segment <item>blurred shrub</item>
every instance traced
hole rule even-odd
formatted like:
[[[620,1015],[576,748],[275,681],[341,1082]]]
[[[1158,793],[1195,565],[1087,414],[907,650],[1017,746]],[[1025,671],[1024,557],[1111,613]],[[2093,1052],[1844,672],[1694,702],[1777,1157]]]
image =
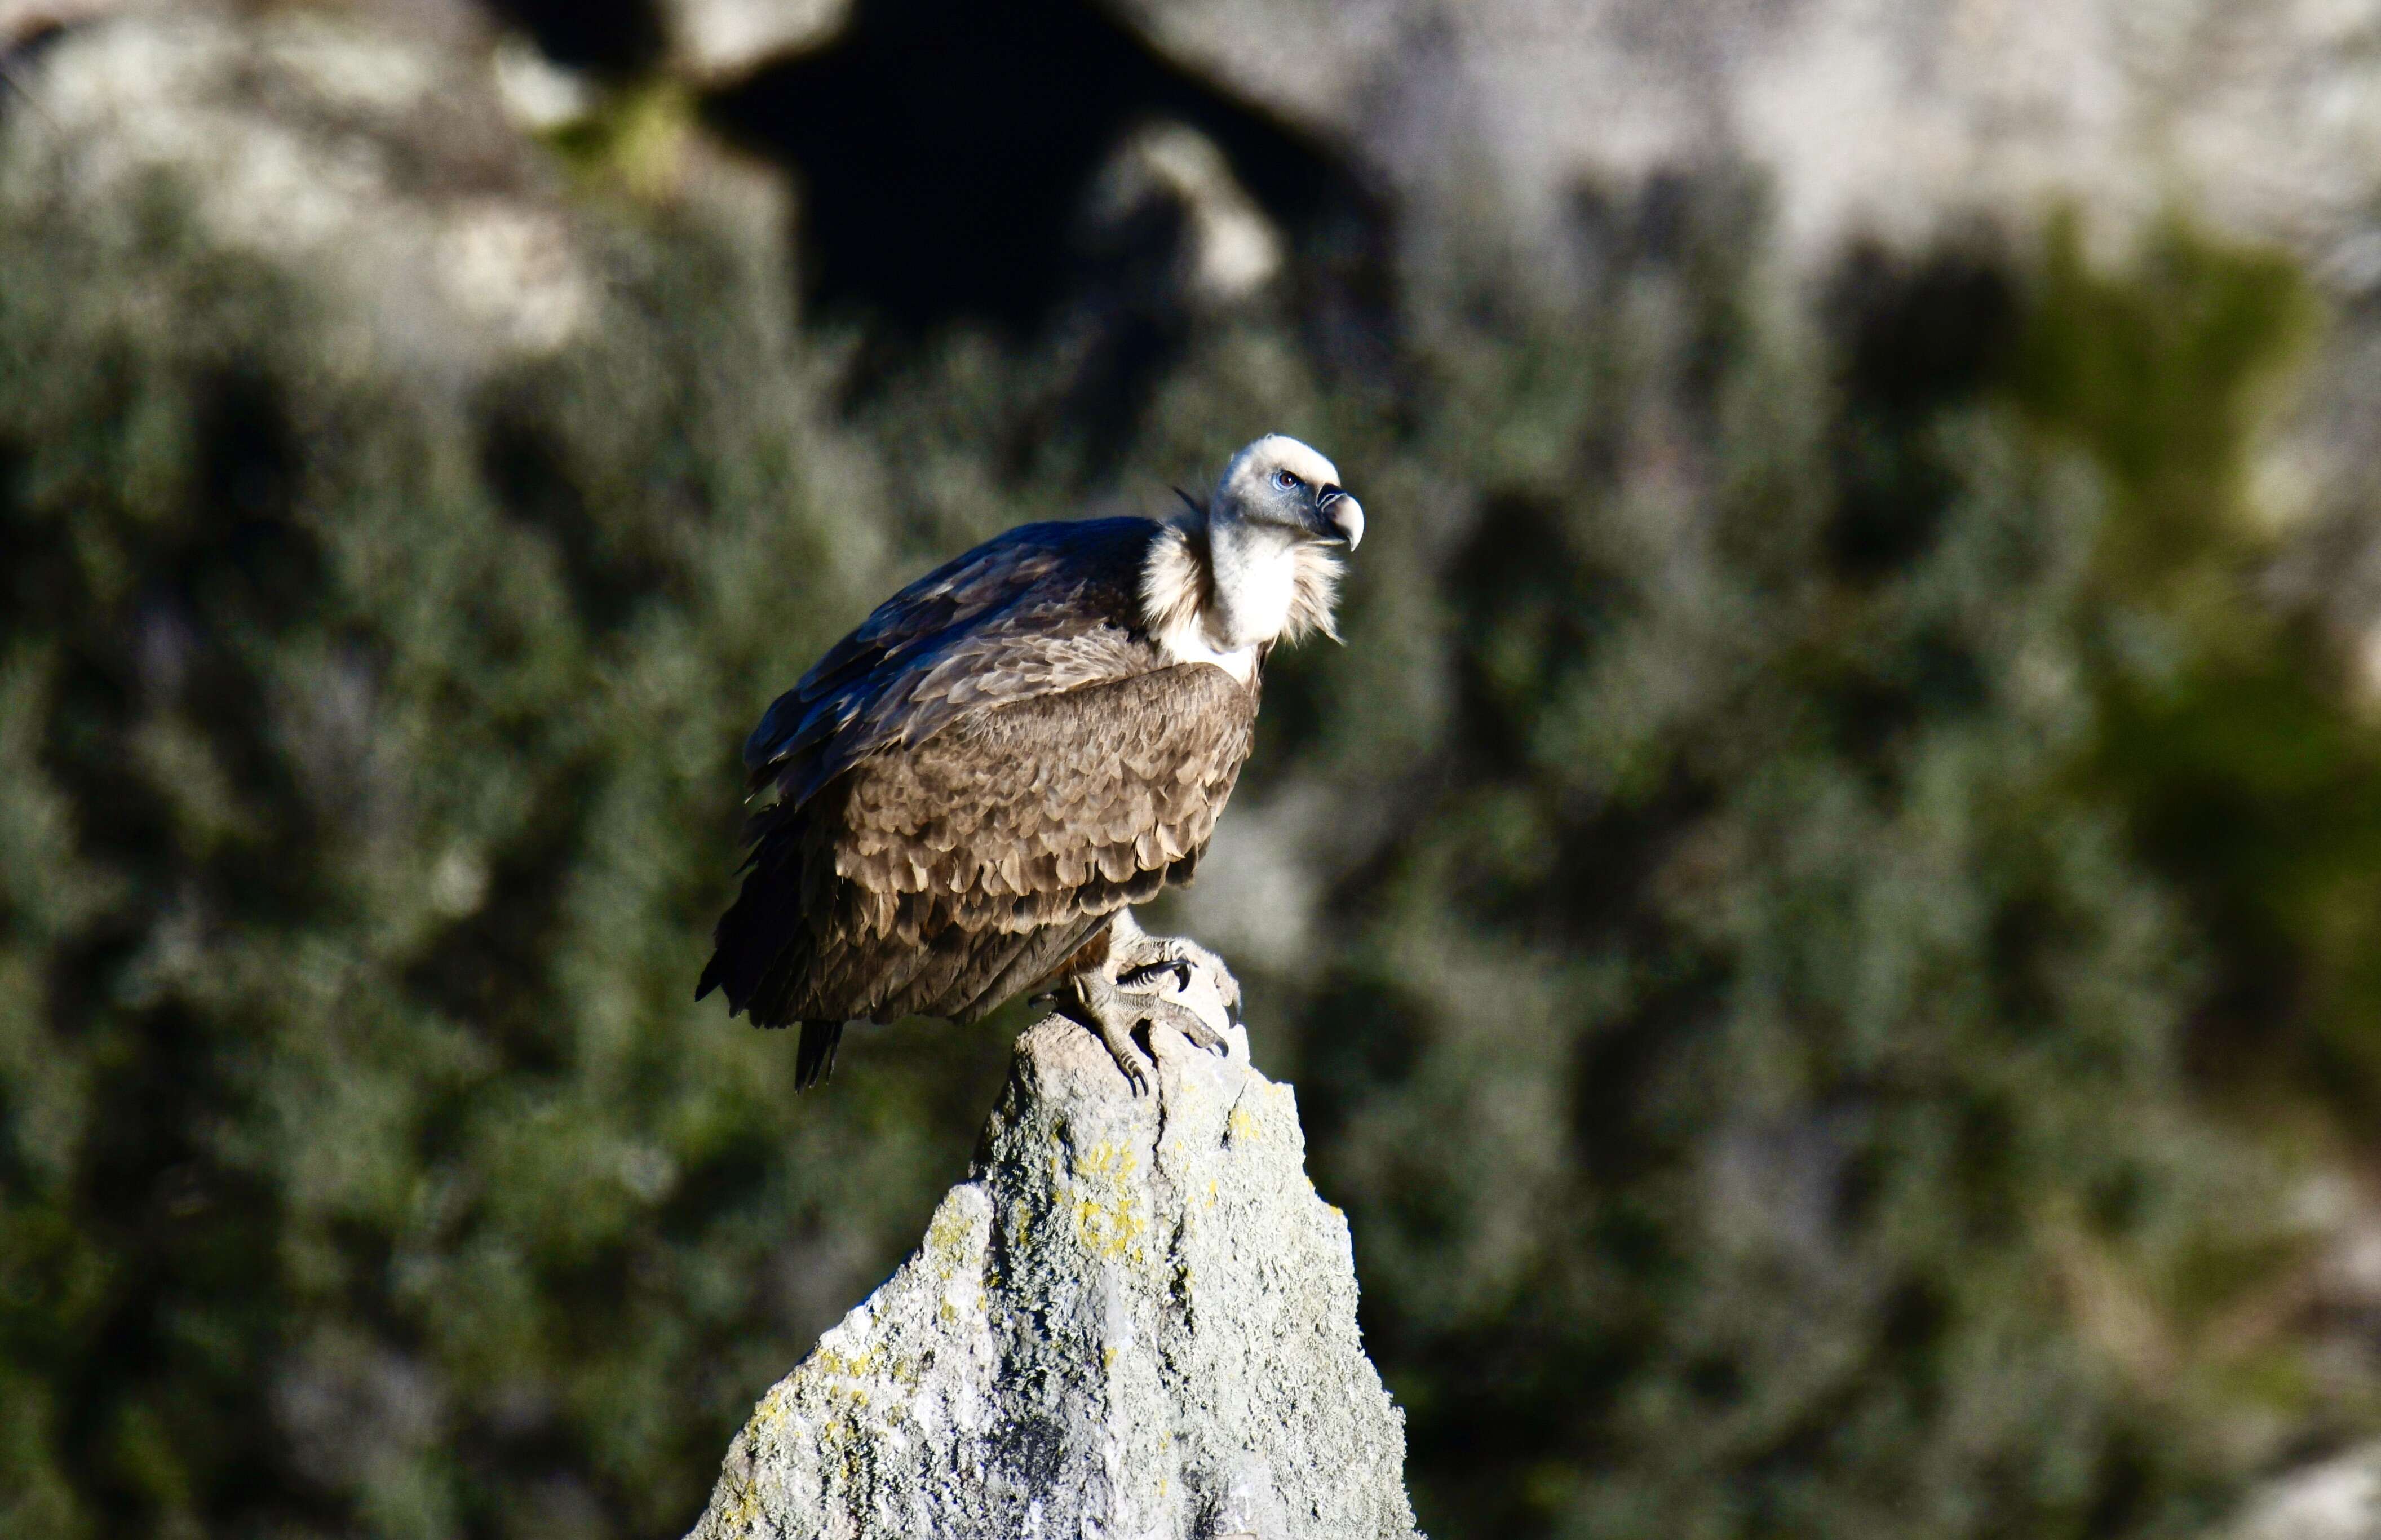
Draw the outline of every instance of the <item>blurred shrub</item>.
[[[1370,1338],[1411,1416],[1419,1497],[1433,1533],[1671,1536],[2105,1535],[2180,1533],[2212,1522],[2251,1409],[2305,1405],[2287,1345],[2239,1339],[2225,1323],[2290,1254],[2246,1149],[2204,1121],[2182,1073],[2183,1028],[2242,950],[2220,907],[2336,887],[2355,863],[2367,794],[2343,697],[2255,602],[2238,532],[2248,389],[2285,354],[2300,294],[2286,270],[2173,233],[2120,277],[2086,273],[2063,234],[2038,271],[1986,248],[1919,261],[1853,253],[1825,305],[1806,309],[1764,271],[1756,201],[1720,179],[1583,213],[1586,289],[1557,315],[1478,305],[1441,312],[1409,456],[1471,522],[1428,559],[1440,584],[1364,584],[1351,654],[1424,629],[1441,638],[1405,693],[1442,705],[1417,754],[1384,764],[1362,715],[1326,712],[1348,796],[1393,796],[1392,832],[1337,884],[1333,931],[1357,937],[1302,1021],[1300,1076],[1325,1189],[1353,1208]],[[2270,820],[2299,805],[2295,752],[2328,753],[2313,775],[2343,792],[2328,822],[2250,866],[2256,827],[2212,838],[2173,824],[2212,785]],[[2323,930],[2286,912],[2265,934],[2321,954]],[[2217,867],[2198,886],[2159,880],[2211,849]],[[2194,712],[2221,721],[2218,746],[2193,760]],[[2224,660],[2247,660],[2260,688],[2228,695]],[[2168,579],[2189,570],[2209,592],[2185,603]],[[2120,650],[2150,624],[2157,659]]]
[[[2314,614],[2260,593],[2281,544],[2250,507],[2243,483],[2249,434],[2311,320],[2309,297],[2286,261],[2270,253],[2225,250],[2169,225],[2123,275],[2097,275],[2082,261],[2071,223],[2055,230],[2030,321],[2011,371],[2015,398],[2050,437],[2083,448],[2102,472],[2108,510],[2094,561],[2101,602],[2084,647],[2100,704],[2100,732],[2084,771],[2090,785],[2125,809],[2136,848],[2183,899],[2209,952],[2211,975],[2186,1040],[2200,1081],[2238,1106],[2315,1094],[2356,1133],[2381,1099],[2381,727],[2363,704],[2338,640]]]
[[[589,226],[611,301],[578,344],[473,378],[359,348],[330,299],[198,240],[163,195],[153,208],[82,226],[35,202],[0,223],[0,1509],[14,1534],[677,1534],[756,1393],[866,1287],[960,1167],[1000,1045],[946,1033],[907,1041],[797,1108],[784,1045],[693,1006],[690,984],[731,865],[739,737],[760,703],[858,615],[881,546],[794,371],[779,296],[692,228]]]

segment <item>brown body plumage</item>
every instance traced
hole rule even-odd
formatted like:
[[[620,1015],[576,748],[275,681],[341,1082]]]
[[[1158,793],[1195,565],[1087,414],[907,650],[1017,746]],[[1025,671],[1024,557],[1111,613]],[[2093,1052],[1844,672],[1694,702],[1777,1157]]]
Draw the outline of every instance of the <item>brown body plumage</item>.
[[[1117,1040],[1134,1013],[1204,1033],[1117,984],[1134,969],[1163,961],[1213,961],[1197,947],[1143,936],[1120,915],[1195,870],[1251,748],[1264,656],[1280,639],[1328,626],[1336,565],[1326,548],[1360,537],[1362,513],[1319,455],[1276,436],[1236,456],[1210,505],[1165,522],[1128,519],[1021,527],[957,559],[887,601],[771,708],[745,750],[754,791],[775,797],[750,821],[751,867],[737,902],[721,920],[699,994],[717,986],[758,1025],[803,1024],[798,1080],[805,1084],[827,1072],[844,1022],[922,1015],[972,1022],[1020,991],[1061,974],[1076,984],[1077,1002],[1136,1082],[1141,1074]]]

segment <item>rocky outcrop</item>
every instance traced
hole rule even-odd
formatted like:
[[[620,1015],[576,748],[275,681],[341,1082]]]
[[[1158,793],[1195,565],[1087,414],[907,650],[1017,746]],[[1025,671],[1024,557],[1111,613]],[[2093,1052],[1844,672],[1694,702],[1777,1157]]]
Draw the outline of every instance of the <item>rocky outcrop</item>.
[[[759,1535],[1009,1540],[1021,1535],[1307,1538],[1410,1537],[1416,1533],[1402,1483],[1403,1424],[1360,1345],[1349,1227],[1308,1183],[1293,1094],[1251,1069],[1239,1028],[1229,1061],[1159,1033],[1160,1095],[1135,1098],[1095,1038],[1056,1017],[1025,1032],[970,1178],[941,1200],[919,1250],[764,1397],[732,1447],[696,1540]]]
[[[410,28],[370,6],[356,14],[299,8],[241,18],[206,10],[91,6],[11,67],[0,95],[0,205],[118,248],[151,239],[159,213],[175,214],[182,238],[292,279],[342,338],[341,359],[455,384],[567,352],[614,327],[624,267],[641,261],[637,232],[594,199],[572,196],[563,162],[531,136],[596,110],[594,88],[510,41],[491,51],[473,27]],[[720,152],[689,127],[659,115],[606,168],[614,182],[727,244],[773,298],[784,282],[779,253],[790,197],[777,178]],[[11,37],[0,12],[0,48]]]
[[[2032,5],[1959,0],[1902,6],[1848,0],[1747,5],[1735,0],[1593,0],[1559,7],[1539,0],[1101,0],[1178,67],[1349,148],[1373,174],[1425,203],[1449,197],[1475,214],[1484,183],[1527,223],[1565,219],[1568,191],[1742,155],[1773,177],[1783,237],[1797,250],[1821,257],[1864,232],[1919,241],[1979,215],[2032,221],[2062,201],[2081,204],[2116,234],[2179,204],[2237,233],[2289,241],[2334,282],[2359,290],[2381,281],[2372,215],[2381,123],[2381,22],[2370,9],[2311,0],[2094,0]]]
[[[0,161],[0,194],[21,207],[41,200],[62,220],[94,227],[138,219],[164,193],[179,204],[207,243],[298,275],[388,357],[416,357],[434,369],[473,373],[498,358],[556,352],[595,322],[603,288],[542,161],[506,120],[485,64],[412,37],[322,16],[285,16],[245,25],[198,15],[117,18],[71,31],[44,51],[21,80],[32,110],[18,114]]]

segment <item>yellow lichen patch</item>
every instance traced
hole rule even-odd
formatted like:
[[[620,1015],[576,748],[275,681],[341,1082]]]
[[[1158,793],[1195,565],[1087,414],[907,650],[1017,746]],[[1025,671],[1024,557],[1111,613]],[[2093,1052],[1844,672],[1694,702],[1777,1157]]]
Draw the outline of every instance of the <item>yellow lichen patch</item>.
[[[773,1386],[757,1405],[746,1426],[745,1435],[748,1446],[757,1443],[775,1429],[788,1416],[790,1395],[788,1379]]]
[[[750,1534],[760,1514],[760,1501],[756,1484],[746,1478],[736,1478],[734,1489],[721,1509],[722,1526],[736,1534]]]
[[[1135,1152],[1104,1141],[1082,1154],[1074,1165],[1071,1203],[1079,1241],[1096,1255],[1142,1260],[1142,1239],[1149,1227],[1131,1182],[1139,1166]]]
[[[832,1474],[827,1489],[848,1492],[860,1485],[865,1473],[866,1433],[849,1412],[829,1420],[819,1430],[818,1441],[823,1458],[820,1469],[823,1478]]]
[[[837,1395],[865,1402],[865,1388],[860,1382],[874,1375],[885,1360],[883,1343],[872,1343],[864,1351],[850,1355],[822,1344],[796,1371],[794,1376],[831,1395]]]
[[[924,1252],[940,1279],[946,1280],[970,1263],[975,1227],[956,1196],[944,1202],[934,1213],[925,1237]]]

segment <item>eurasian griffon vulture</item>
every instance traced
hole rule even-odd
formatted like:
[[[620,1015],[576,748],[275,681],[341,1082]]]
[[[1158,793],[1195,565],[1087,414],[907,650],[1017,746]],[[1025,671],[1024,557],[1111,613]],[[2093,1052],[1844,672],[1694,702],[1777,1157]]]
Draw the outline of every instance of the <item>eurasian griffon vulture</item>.
[[[775,795],[748,823],[749,861],[740,894],[718,923],[697,997],[724,987],[730,1009],[766,1028],[801,1023],[796,1081],[804,1087],[828,1074],[845,1022],[925,1015],[969,1024],[1031,986],[1054,982],[1062,1008],[1096,1032],[1137,1091],[1148,1069],[1129,1034],[1143,1022],[1169,1024],[1210,1050],[1224,1045],[1213,1028],[1155,984],[1171,969],[1207,968],[1228,1008],[1239,989],[1218,959],[1194,943],[1142,933],[1128,907],[1192,875],[1251,748],[1264,666],[1275,644],[1332,629],[1339,548],[1357,546],[1364,515],[1326,458],[1277,434],[1258,439],[1231,458],[1208,502],[1162,521],[1133,518],[1025,524],[922,577],[879,607],[770,707],[743,749],[752,792]]]

